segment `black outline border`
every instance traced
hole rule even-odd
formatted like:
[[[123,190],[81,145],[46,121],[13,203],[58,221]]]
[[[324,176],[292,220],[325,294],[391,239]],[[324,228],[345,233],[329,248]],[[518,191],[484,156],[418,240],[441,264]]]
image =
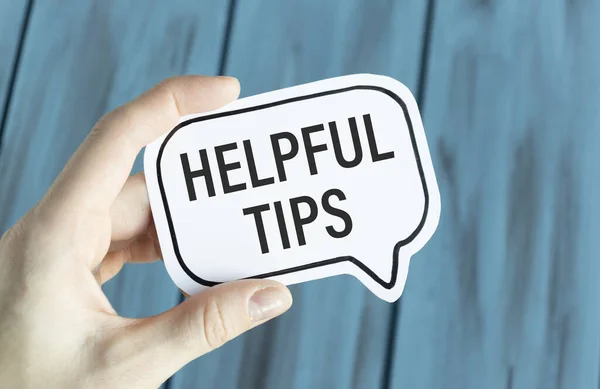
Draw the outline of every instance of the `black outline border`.
[[[158,152],[156,164],[156,174],[175,254],[181,267],[192,280],[204,286],[215,286],[222,282],[209,281],[199,277],[189,269],[181,257],[163,183],[160,164],[165,146],[175,133],[182,128],[194,123],[275,107],[286,104],[356,90],[373,90],[386,94],[402,107],[409,131],[411,141],[425,196],[424,211],[420,222],[416,229],[405,239],[397,243],[394,247],[391,279],[388,283],[382,279],[359,260],[351,256],[346,256],[333,258],[282,270],[251,276],[244,279],[268,278],[347,261],[351,262],[359,268],[384,288],[389,290],[393,288],[397,282],[398,262],[398,254],[401,247],[405,246],[414,240],[423,228],[426,221],[429,207],[429,194],[411,119],[406,104],[398,95],[383,87],[366,85],[357,85],[338,89],[325,91],[245,108],[193,118],[183,122],[174,127],[164,140]]]

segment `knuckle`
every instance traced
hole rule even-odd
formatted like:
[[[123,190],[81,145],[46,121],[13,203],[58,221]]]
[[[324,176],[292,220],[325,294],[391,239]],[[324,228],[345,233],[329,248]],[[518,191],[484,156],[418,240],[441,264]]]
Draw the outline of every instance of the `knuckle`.
[[[179,116],[183,115],[184,111],[180,105],[180,102],[178,97],[181,83],[183,79],[182,76],[175,76],[166,79],[156,85],[154,89],[159,97],[159,99],[163,102],[164,106],[168,108],[170,114]]]
[[[171,98],[173,89],[177,82],[177,77],[171,77],[166,79],[165,79],[155,85],[153,89],[154,93],[155,93],[162,98]]]
[[[140,117],[141,113],[135,104],[128,103],[117,107],[113,110],[105,114],[94,126],[85,141],[90,144],[95,144],[100,143],[105,139],[118,140],[119,150],[127,150],[133,147],[137,149],[137,145],[132,144],[132,133],[131,129],[134,128]]]
[[[184,77],[180,76],[171,76],[164,79],[157,84],[159,88],[163,87],[167,89],[169,89],[174,86],[173,85],[178,83]]]
[[[206,303],[202,317],[203,321],[203,329],[204,339],[206,343],[211,350],[219,347],[229,340],[230,336],[230,332],[228,328],[226,319],[221,308],[221,304],[217,298],[211,297]]]
[[[100,119],[92,128],[88,135],[86,140],[91,143],[95,143],[102,135],[105,130],[103,129],[105,128],[104,124],[112,119],[118,109],[114,110],[103,115]]]

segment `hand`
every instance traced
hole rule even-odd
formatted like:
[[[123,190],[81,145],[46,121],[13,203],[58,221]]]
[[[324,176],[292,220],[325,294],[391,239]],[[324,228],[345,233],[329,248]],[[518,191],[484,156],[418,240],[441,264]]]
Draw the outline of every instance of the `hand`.
[[[146,388],[157,387],[186,363],[216,348],[245,331],[282,313],[291,306],[291,296],[287,288],[277,282],[264,280],[247,280],[223,284],[188,299],[177,307],[154,317],[131,319],[118,316],[99,287],[116,274],[126,262],[144,263],[159,260],[160,252],[152,221],[143,174],[129,176],[136,156],[143,147],[173,127],[182,115],[216,109],[236,99],[239,93],[238,80],[223,77],[186,76],[169,79],[134,100],[103,117],[71,159],[42,200],[0,239],[0,388],[65,388],[92,387],[115,388]]]

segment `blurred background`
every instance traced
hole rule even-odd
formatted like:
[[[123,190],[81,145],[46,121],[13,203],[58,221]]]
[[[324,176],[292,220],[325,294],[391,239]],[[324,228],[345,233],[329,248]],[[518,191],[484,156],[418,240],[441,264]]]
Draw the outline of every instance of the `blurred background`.
[[[600,264],[597,247],[600,235],[600,1],[590,0],[176,0],[164,1],[0,0],[0,232],[4,232],[42,196],[58,173],[100,116],[169,76],[190,73],[232,75],[240,80],[244,96],[339,75],[367,72],[393,76],[409,87],[419,102],[442,197],[442,214],[438,230],[426,247],[413,258],[404,296],[394,305],[380,301],[353,278],[342,276],[292,287],[296,305],[288,313],[190,364],[164,384],[164,388],[426,388],[472,389],[598,388],[600,371]],[[135,318],[159,313],[180,302],[181,296],[161,264],[128,266],[104,288],[118,313]]]

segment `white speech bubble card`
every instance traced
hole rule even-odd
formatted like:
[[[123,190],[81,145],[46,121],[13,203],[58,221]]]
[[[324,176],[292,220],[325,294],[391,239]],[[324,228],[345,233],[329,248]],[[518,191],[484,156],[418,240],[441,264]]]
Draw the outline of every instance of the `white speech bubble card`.
[[[389,77],[359,74],[329,79],[240,99],[216,111],[184,117],[175,128],[145,148],[144,163],[150,202],[166,268],[177,286],[190,295],[225,281],[248,278],[267,278],[290,284],[342,274],[352,274],[382,299],[392,302],[400,297],[406,280],[410,258],[429,240],[437,226],[440,213],[440,197],[418,107],[413,96],[403,84]]]

